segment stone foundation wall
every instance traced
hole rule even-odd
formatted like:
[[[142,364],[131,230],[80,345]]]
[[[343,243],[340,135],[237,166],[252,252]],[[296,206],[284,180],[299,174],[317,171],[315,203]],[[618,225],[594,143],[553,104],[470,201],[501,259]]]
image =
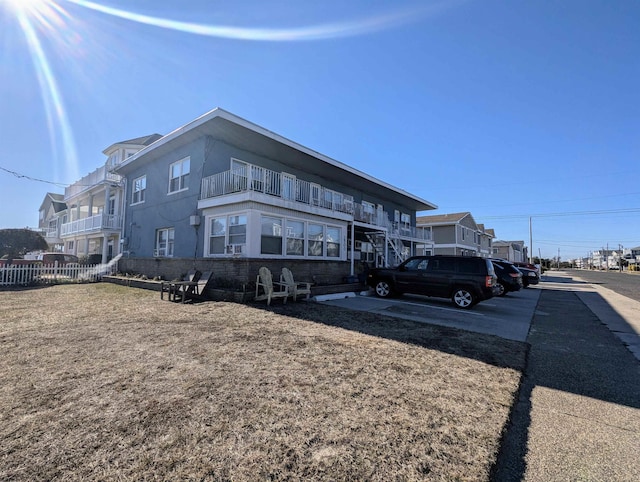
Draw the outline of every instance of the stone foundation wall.
[[[271,270],[274,280],[278,280],[283,267],[289,268],[292,272],[296,281],[312,282],[316,285],[331,285],[344,283],[350,272],[350,262],[338,261],[282,260],[238,258],[234,259],[186,258],[121,258],[118,262],[118,272],[136,275],[144,275],[151,279],[157,277],[166,280],[181,279],[189,270],[212,271],[215,280],[229,287],[240,288],[244,285],[250,286],[254,285],[260,267],[265,266]]]

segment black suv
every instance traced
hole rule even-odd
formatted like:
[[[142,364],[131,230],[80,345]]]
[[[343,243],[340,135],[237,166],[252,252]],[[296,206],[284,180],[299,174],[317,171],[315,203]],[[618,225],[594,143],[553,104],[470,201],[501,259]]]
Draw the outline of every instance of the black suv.
[[[508,261],[500,259],[491,259],[494,266],[497,277],[497,296],[504,296],[509,292],[514,292],[519,290],[523,287],[522,274],[516,266],[514,264]]]
[[[450,298],[457,307],[469,309],[480,301],[492,298],[497,280],[492,263],[488,259],[476,257],[448,256],[416,256],[410,258],[395,268],[379,268],[370,270],[367,277],[367,285],[373,288],[378,297],[387,297],[395,294],[410,293],[437,297]]]

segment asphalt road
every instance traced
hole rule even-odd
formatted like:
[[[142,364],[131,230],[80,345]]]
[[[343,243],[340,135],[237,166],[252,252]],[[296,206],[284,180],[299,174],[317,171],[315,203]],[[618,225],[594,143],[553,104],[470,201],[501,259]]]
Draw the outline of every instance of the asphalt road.
[[[579,270],[563,270],[564,272],[593,284],[597,284],[636,301],[640,301],[640,273],[633,273],[614,271]],[[549,271],[544,274],[553,276],[553,271]]]

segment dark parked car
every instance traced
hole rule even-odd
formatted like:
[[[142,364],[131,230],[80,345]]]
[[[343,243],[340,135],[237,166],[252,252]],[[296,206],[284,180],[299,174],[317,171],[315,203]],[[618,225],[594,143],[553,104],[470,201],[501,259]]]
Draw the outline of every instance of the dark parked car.
[[[476,257],[448,256],[416,256],[410,258],[395,268],[378,268],[370,270],[367,277],[367,284],[374,289],[377,296],[384,298],[395,294],[410,293],[436,297],[449,298],[457,307],[467,309],[482,301],[492,297],[495,289],[496,277],[492,263],[488,259]]]
[[[538,284],[540,279],[537,270],[535,270],[520,266],[517,266],[517,269],[523,274],[522,279],[523,287],[526,288],[530,285]]]
[[[491,261],[495,269],[495,273],[497,277],[497,290],[496,294],[499,296],[504,296],[509,292],[514,292],[519,290],[523,287],[522,278],[522,274],[514,264],[506,260],[492,259]]]

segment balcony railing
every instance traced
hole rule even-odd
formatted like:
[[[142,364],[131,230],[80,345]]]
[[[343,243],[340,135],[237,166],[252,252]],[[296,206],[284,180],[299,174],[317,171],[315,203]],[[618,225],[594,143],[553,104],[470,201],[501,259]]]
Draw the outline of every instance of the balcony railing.
[[[374,210],[359,203],[355,203],[352,196],[285,174],[253,165],[248,165],[244,167],[219,173],[202,179],[201,194],[200,199],[203,200],[241,192],[254,191],[291,201],[352,215],[354,220],[380,227],[386,228],[389,233],[394,235],[426,240],[431,240],[431,232],[427,229],[408,226],[397,226],[390,222],[389,216],[386,211]]]
[[[66,223],[61,226],[61,236],[67,236],[85,232],[105,230],[119,230],[122,226],[122,221],[121,216],[117,215],[100,214]]]
[[[102,166],[91,173],[85,176],[73,184],[65,188],[65,200],[70,199],[77,195],[90,189],[95,186],[107,181],[112,182],[119,182],[123,179],[120,175],[110,172],[109,171],[106,166]]]
[[[55,228],[47,228],[43,230],[43,234],[45,238],[58,238],[59,236],[57,227]]]
[[[303,203],[309,205],[350,214],[353,212],[353,197],[310,182],[298,179],[288,175],[251,165],[244,168],[227,171],[203,178],[201,199],[207,199],[241,192],[252,191],[259,192],[286,200]]]

